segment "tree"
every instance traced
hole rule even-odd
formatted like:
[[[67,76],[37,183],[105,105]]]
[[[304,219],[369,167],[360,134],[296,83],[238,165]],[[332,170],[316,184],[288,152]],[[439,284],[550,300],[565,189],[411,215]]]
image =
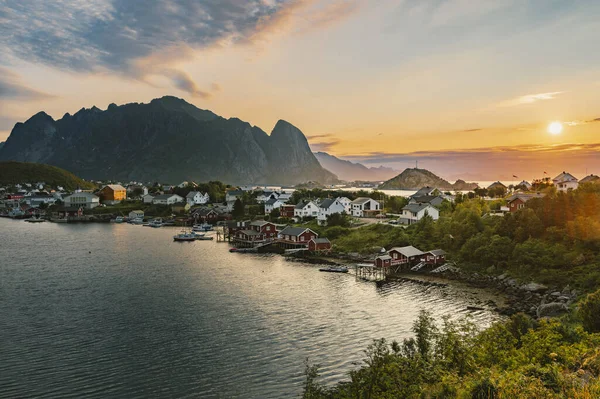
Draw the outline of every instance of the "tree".
[[[327,215],[327,226],[331,227],[335,226],[346,227],[350,227],[350,220],[348,216],[344,213],[332,213],[334,214]]]
[[[594,333],[600,332],[600,290],[598,290],[593,293],[588,295],[581,303],[579,307],[578,313],[582,320],[584,328],[589,332]]]
[[[234,219],[239,219],[243,218],[244,214],[244,205],[241,200],[237,198],[233,206],[232,215]]]
[[[144,190],[140,187],[135,187],[132,192],[132,197],[134,198],[138,198],[143,196]]]

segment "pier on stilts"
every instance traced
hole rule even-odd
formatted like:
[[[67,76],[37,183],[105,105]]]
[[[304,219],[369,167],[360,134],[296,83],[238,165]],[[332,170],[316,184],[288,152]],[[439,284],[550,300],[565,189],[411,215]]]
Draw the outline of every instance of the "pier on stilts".
[[[360,263],[355,265],[355,274],[356,278],[374,281],[384,281],[390,273],[389,267],[381,266],[377,266],[371,263]]]

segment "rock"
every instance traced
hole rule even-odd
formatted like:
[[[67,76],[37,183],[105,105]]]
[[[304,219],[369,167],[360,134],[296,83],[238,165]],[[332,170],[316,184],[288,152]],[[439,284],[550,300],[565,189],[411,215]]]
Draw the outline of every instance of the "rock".
[[[531,282],[533,283],[526,284],[522,286],[521,285],[521,289],[531,292],[543,292],[547,290],[548,288],[547,286],[537,283]]]
[[[561,292],[555,291],[557,292],[552,292],[550,295],[550,296],[555,297],[556,297],[556,298],[561,296]]]
[[[502,274],[496,278],[499,280],[504,280],[508,277],[507,276],[506,274]]]
[[[547,317],[556,317],[569,311],[568,307],[564,303],[556,302],[540,305],[537,309],[536,313],[538,318]]]
[[[562,295],[564,296],[559,296],[557,299],[557,301],[565,302],[569,302],[571,298],[568,296],[566,296]]]
[[[565,295],[570,295],[570,287],[568,284],[562,291],[561,293]]]

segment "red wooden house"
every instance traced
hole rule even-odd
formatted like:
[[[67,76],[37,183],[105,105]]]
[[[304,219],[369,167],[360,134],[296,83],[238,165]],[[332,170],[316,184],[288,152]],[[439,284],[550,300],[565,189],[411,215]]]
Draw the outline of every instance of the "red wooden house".
[[[327,251],[331,250],[331,242],[326,238],[312,238],[308,243],[308,250],[314,252]]]
[[[318,238],[318,234],[308,228],[298,227],[292,227],[288,226],[281,231],[278,236],[279,240],[283,247],[291,248],[306,247],[311,239],[315,239]]]
[[[387,255],[382,255],[377,257],[375,260],[375,266],[378,267],[390,267],[391,265],[392,258],[391,256],[386,254]]]
[[[423,256],[421,257],[421,261],[424,262],[429,265],[441,265],[445,263],[446,263],[446,252],[440,249],[436,249],[431,251],[425,252]]]
[[[423,252],[416,248],[412,246],[407,246],[405,247],[395,247],[389,250],[388,254],[391,258],[391,265],[393,266],[406,264],[409,265],[415,264],[419,262],[423,254]]]
[[[253,230],[262,234],[265,240],[271,240],[277,238],[277,230],[275,224],[262,220],[260,220],[251,222],[249,227]]]
[[[280,212],[280,217],[285,218],[292,218],[294,217],[294,213],[295,205],[283,205],[279,208]]]

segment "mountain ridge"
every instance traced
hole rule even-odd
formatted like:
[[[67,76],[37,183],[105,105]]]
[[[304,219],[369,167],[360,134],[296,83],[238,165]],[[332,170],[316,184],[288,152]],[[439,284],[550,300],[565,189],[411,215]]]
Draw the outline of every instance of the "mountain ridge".
[[[429,171],[425,169],[411,168],[406,168],[403,172],[381,184],[378,188],[381,189],[396,189],[417,190],[426,186],[437,188],[441,190],[455,190],[457,191],[472,190],[478,187],[477,183],[468,183],[459,179],[455,183],[451,183]]]
[[[44,182],[54,187],[61,186],[68,190],[72,190],[78,188],[94,188],[93,184],[85,181],[66,170],[53,166],[45,164],[19,162],[13,161],[5,161],[0,163],[0,184],[15,184]]]
[[[381,166],[377,168],[370,167],[370,168],[360,163],[356,163],[338,158],[325,152],[315,152],[314,155],[323,167],[336,175],[339,179],[347,181],[385,181],[396,175],[399,172],[393,169]]]
[[[146,103],[110,104],[104,111],[94,106],[88,109],[82,108],[73,115],[68,113],[56,121],[42,110],[23,123],[17,123],[0,151],[0,160],[46,163],[67,169],[88,179],[112,179],[174,182],[184,180],[217,180],[237,184],[296,184],[311,180],[326,184],[337,182],[337,177],[322,167],[310,150],[305,136],[298,128],[283,120],[278,121],[270,135],[259,128],[234,117],[226,119],[208,110],[200,109],[182,99],[166,96]]]

